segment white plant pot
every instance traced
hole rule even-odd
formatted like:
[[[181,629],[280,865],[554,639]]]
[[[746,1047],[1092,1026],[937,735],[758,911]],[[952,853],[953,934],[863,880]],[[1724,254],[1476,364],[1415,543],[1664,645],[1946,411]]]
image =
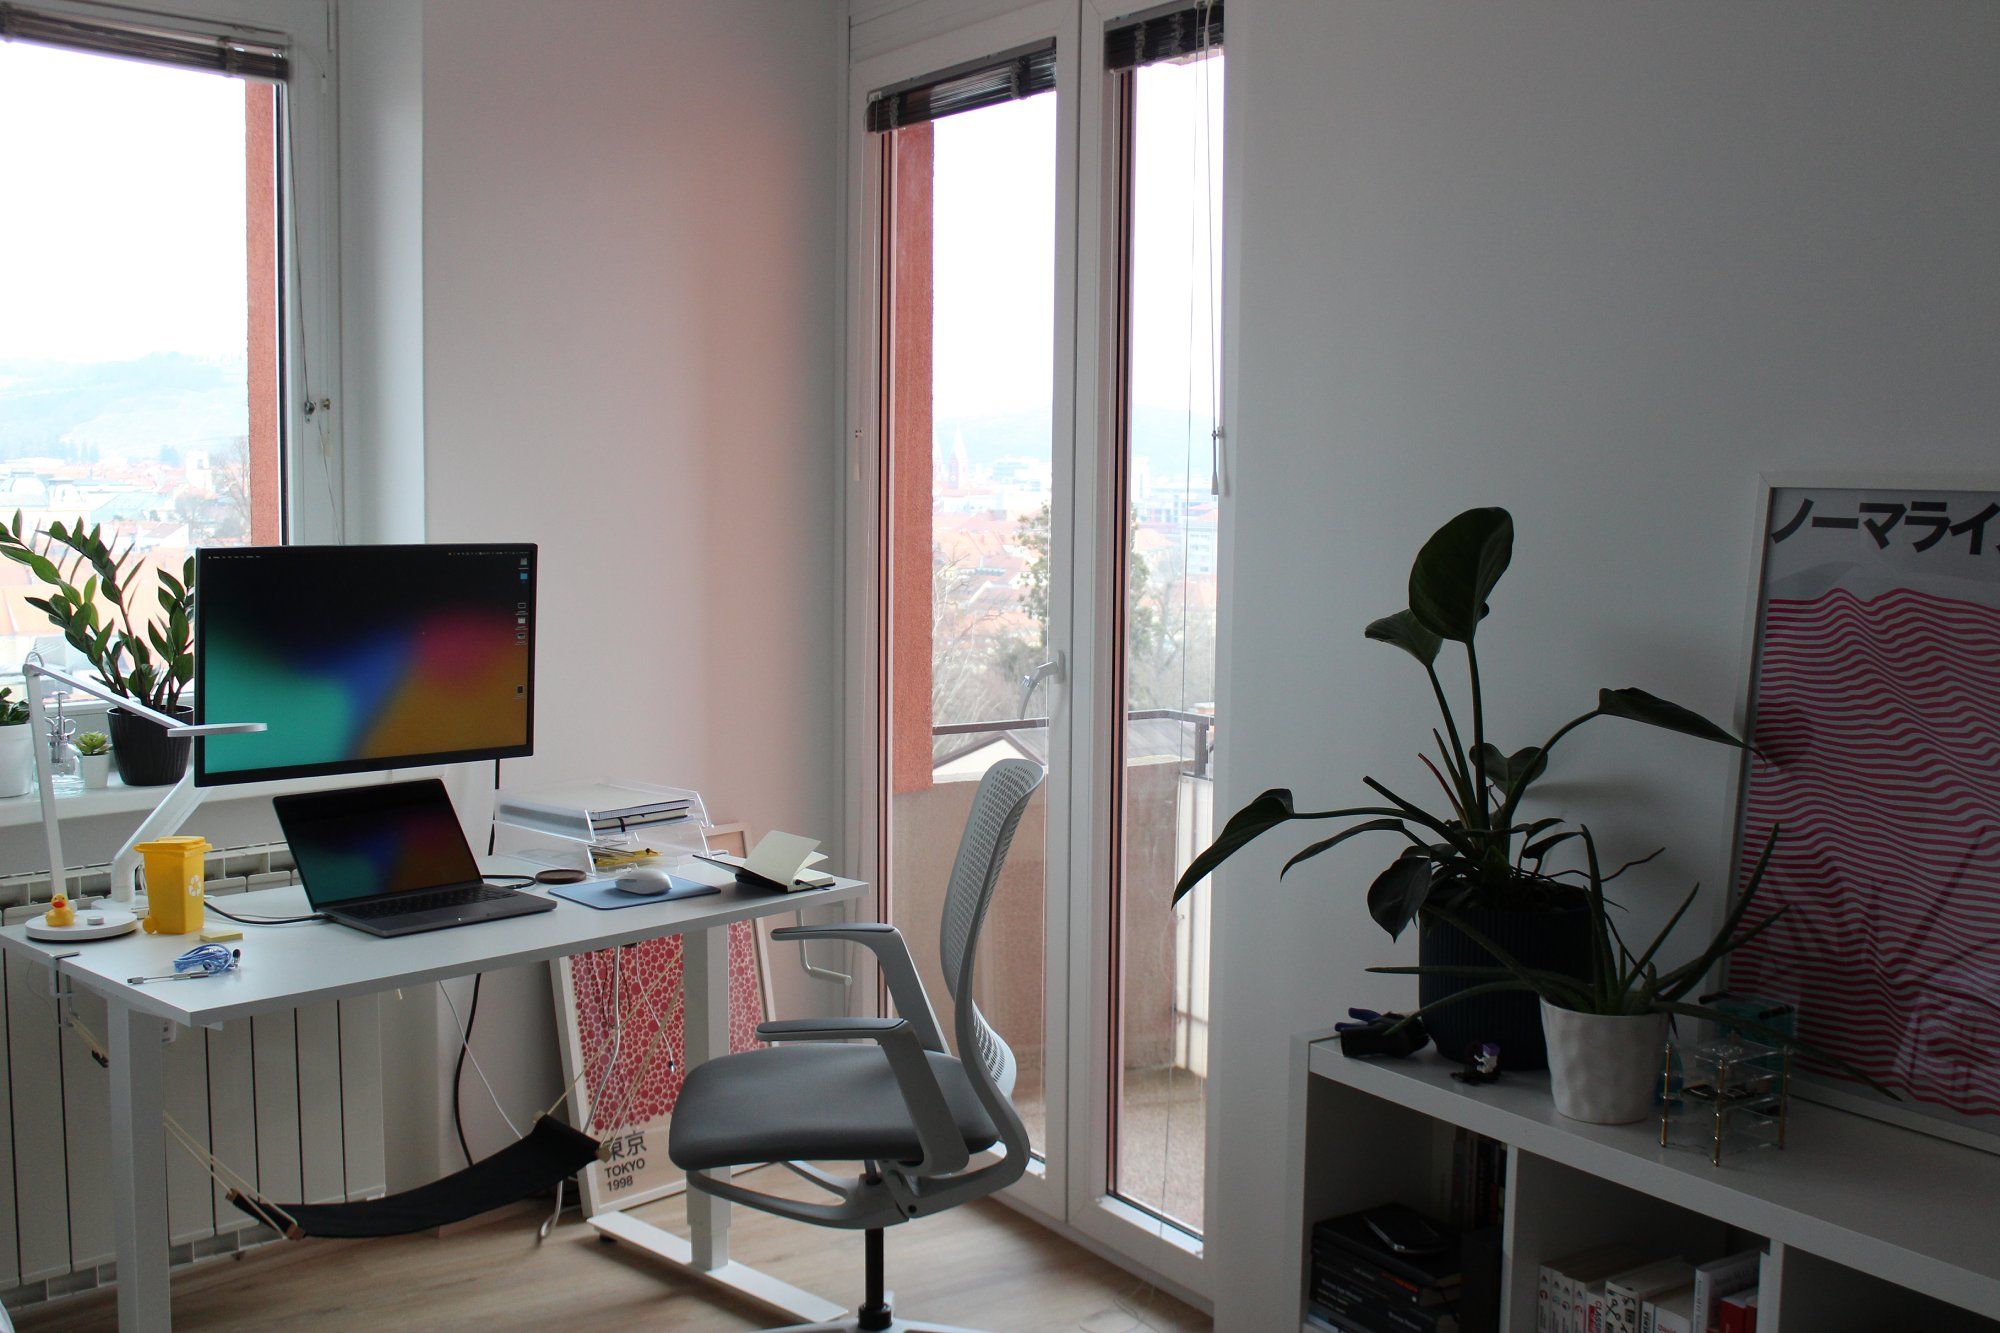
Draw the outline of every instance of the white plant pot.
[[[1653,1111],[1653,1094],[1663,1069],[1667,1019],[1666,1014],[1596,1015],[1567,1010],[1543,1000],[1541,1007],[1555,1105],[1560,1115],[1593,1124],[1626,1124],[1646,1119]]]
[[[0,797],[24,796],[36,788],[33,746],[33,727],[25,723],[0,727]]]
[[[101,754],[78,756],[79,771],[85,789],[94,790],[107,788],[112,769],[113,759],[111,752],[107,751]]]

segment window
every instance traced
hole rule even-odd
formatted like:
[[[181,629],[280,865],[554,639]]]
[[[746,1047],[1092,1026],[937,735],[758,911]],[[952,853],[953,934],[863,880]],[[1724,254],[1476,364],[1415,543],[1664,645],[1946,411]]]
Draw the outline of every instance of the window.
[[[174,568],[193,547],[336,538],[331,439],[305,415],[308,393],[330,398],[332,371],[318,351],[330,345],[306,314],[325,315],[325,227],[300,224],[329,200],[314,144],[323,118],[315,98],[303,117],[289,104],[290,38],[232,22],[131,28],[128,12],[58,4],[32,8],[0,5],[0,154],[0,251],[10,258],[0,269],[0,513],[39,528],[57,520],[99,525],[116,549],[129,546],[148,569]],[[40,593],[25,567],[0,564],[0,663],[15,664],[52,630],[26,599]],[[310,19],[319,6],[290,5],[285,16]]]
[[[1213,839],[1212,768],[1219,727],[1215,706],[1220,358],[1221,113],[1224,63],[1220,7],[1204,6],[1110,31],[1105,44],[1114,84],[1119,256],[1114,332],[1114,512],[1107,516],[1123,559],[1113,624],[1122,728],[1116,728],[1113,884],[1115,965],[1109,971],[1114,1052],[1110,1064],[1111,1192],[1146,1212],[1197,1235],[1202,1231],[1208,1026],[1209,894],[1204,882],[1169,913],[1171,889],[1196,852]]]
[[[1038,46],[888,91],[870,106],[883,180],[884,365],[885,596],[890,633],[883,680],[888,861],[881,876],[890,919],[903,928],[948,1031],[952,1017],[936,954],[943,892],[979,779],[994,762],[1014,755],[1050,764],[1048,691],[1022,684],[1050,654],[1049,593],[1053,469],[1056,129],[1052,47]],[[1045,959],[1046,792],[1038,792],[1015,838],[982,948],[979,1009],[1012,1048],[1019,1065],[1013,1097],[1039,1154],[1047,1143]]]

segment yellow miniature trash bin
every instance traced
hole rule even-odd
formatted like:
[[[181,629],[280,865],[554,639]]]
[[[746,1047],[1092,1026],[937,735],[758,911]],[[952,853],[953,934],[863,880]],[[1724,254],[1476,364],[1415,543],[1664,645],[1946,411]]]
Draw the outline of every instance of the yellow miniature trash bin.
[[[134,849],[142,854],[149,912],[142,923],[147,933],[186,934],[202,930],[204,923],[204,863],[211,846],[199,835],[173,835],[138,844]]]

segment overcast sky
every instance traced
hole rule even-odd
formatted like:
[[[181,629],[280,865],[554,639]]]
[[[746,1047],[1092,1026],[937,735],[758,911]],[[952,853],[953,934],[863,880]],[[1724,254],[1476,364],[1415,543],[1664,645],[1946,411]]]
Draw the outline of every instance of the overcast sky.
[[[245,357],[244,84],[228,77],[51,49],[21,42],[3,42],[0,50],[0,161],[0,356],[78,361],[124,359],[162,350],[237,361]]]
[[[1053,364],[1056,144],[1054,93],[944,118],[936,122],[934,188],[934,389],[939,418],[1020,411],[1049,404]],[[1221,140],[1209,152],[1208,126],[1221,127],[1223,60],[1214,58],[1186,65],[1154,65],[1141,69],[1136,152],[1136,226],[1135,397],[1141,406],[1186,410],[1191,399],[1202,419],[1211,418],[1213,392],[1207,368],[1219,297]]]

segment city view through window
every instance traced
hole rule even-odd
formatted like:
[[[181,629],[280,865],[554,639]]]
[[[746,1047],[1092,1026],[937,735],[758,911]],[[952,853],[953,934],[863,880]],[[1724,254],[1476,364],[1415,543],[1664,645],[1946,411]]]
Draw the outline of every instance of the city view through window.
[[[150,569],[173,568],[196,546],[282,541],[278,409],[276,88],[270,84],[16,42],[0,43],[0,224],[0,425],[0,515],[38,530],[55,521],[100,525],[115,548],[133,547]],[[55,661],[59,639],[27,598],[44,594],[26,567],[0,561],[0,669],[13,668],[37,643]],[[141,577],[135,604],[152,606],[153,591]]]

